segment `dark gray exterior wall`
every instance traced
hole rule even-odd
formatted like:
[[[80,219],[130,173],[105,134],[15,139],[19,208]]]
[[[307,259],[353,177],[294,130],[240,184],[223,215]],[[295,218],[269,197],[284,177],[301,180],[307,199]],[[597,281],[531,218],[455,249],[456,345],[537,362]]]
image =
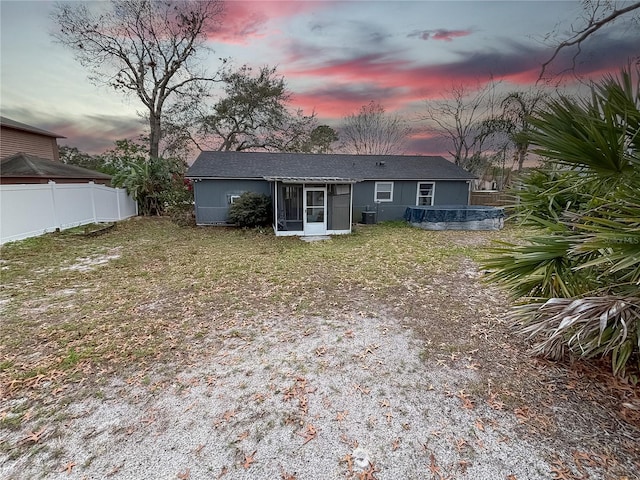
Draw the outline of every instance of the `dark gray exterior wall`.
[[[196,207],[196,223],[201,224],[226,224],[229,204],[230,195],[239,195],[248,191],[273,196],[272,185],[264,180],[235,180],[231,179],[209,180],[205,179],[194,182],[194,192]],[[377,211],[377,221],[402,220],[407,206],[416,206],[416,197],[418,180],[402,181],[394,180],[393,202],[383,202],[377,205],[374,200],[375,181],[366,181],[353,184],[353,222],[361,222],[363,210]],[[466,181],[446,181],[440,180],[435,182],[435,190],[434,205],[468,205],[469,185]],[[431,180],[421,180],[426,182]]]
[[[359,182],[354,185],[353,208],[353,222],[360,222],[362,218],[362,211],[368,210],[377,212],[377,221],[402,220],[407,207],[416,205],[418,180],[401,181],[395,180],[393,190],[393,201],[376,204],[374,199],[375,185],[376,181],[369,181]],[[440,180],[435,182],[435,190],[434,205],[468,205],[469,185],[466,181],[446,181]],[[432,180],[421,180],[421,182],[428,182]]]
[[[467,181],[436,181],[435,192],[434,205],[468,205],[469,201],[469,193],[470,183]]]
[[[226,223],[230,204],[230,197],[233,195],[240,195],[245,192],[249,191],[270,196],[272,196],[271,188],[269,182],[262,180],[234,180],[230,179],[212,180],[205,179],[194,182],[194,196],[196,208],[196,223],[201,225]]]

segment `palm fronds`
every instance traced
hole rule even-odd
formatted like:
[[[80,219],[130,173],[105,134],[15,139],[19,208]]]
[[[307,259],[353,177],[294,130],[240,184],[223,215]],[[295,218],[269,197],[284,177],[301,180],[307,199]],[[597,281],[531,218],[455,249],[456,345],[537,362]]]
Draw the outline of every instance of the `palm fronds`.
[[[502,247],[495,247],[488,250],[495,255],[483,261],[483,267],[491,272],[486,276],[488,280],[501,284],[506,287],[514,298],[533,298],[571,297],[578,295],[586,289],[595,288],[597,284],[597,280],[590,271],[576,271],[574,260],[570,253],[574,245],[574,237],[559,235],[543,235],[530,238],[528,245],[516,245],[504,243]]]
[[[579,102],[566,96],[549,102],[545,110],[537,112],[532,121],[531,143],[537,145],[537,152],[548,159],[548,167],[523,177],[520,186],[512,193],[520,198],[515,214],[525,225],[537,227],[537,233],[524,245],[504,245],[491,249],[494,256],[483,262],[489,272],[488,279],[505,286],[520,303],[512,314],[525,334],[538,341],[533,351],[556,359],[569,352],[585,357],[600,355],[611,356],[613,372],[623,373],[628,362],[640,355],[640,66],[635,71],[625,70],[617,77],[610,76],[592,88],[590,97]]]
[[[570,298],[552,298],[544,302],[538,302],[519,306],[514,309],[511,317],[523,326],[519,332],[538,340],[533,349],[534,353],[557,359],[563,358],[567,350],[586,358],[611,354],[614,374],[623,373],[625,367],[635,350],[636,356],[640,345],[640,297],[599,296],[574,299]],[[635,360],[640,361],[640,356]]]

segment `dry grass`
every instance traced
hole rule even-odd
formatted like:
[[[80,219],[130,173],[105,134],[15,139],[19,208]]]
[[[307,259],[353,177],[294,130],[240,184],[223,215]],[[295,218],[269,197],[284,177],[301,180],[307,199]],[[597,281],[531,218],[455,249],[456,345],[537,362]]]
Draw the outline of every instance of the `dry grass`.
[[[473,246],[451,244],[449,232],[429,232],[393,225],[364,228],[352,235],[307,245],[295,238],[275,238],[270,232],[182,228],[162,220],[144,219],[120,224],[116,230],[97,238],[80,238],[62,232],[2,247],[2,304],[4,323],[0,338],[0,381],[11,395],[35,383],[52,380],[51,386],[62,385],[70,378],[100,371],[119,373],[154,361],[186,355],[202,347],[197,341],[213,330],[226,329],[236,321],[279,313],[297,316],[322,315],[330,310],[377,311],[380,302],[399,307],[419,288],[458,268],[455,258],[473,253]],[[454,235],[474,242],[479,233],[459,232]]]
[[[625,442],[640,420],[632,415],[638,390],[602,377],[599,368],[572,368],[525,357],[523,341],[513,337],[503,318],[508,306],[504,294],[481,284],[475,262],[483,253],[480,247],[495,239],[517,239],[526,233],[512,228],[499,232],[429,232],[397,224],[361,227],[354,234],[308,244],[292,237],[277,238],[270,232],[180,227],[161,219],[138,219],[122,223],[102,236],[89,238],[62,233],[2,246],[1,255],[0,397],[8,399],[0,409],[0,428],[13,429],[39,418],[50,425],[62,405],[91,395],[99,396],[103,385],[116,377],[143,384],[165,371],[167,375],[205,355],[214,354],[229,338],[252,336],[252,326],[268,318],[291,318],[298,324],[311,317],[352,318],[355,313],[367,318],[386,315],[399,321],[425,342],[422,357],[425,364],[480,371],[480,380],[466,390],[470,400],[513,412],[521,420],[523,433],[546,436],[559,442],[573,442],[596,421],[622,434],[617,446],[601,445],[600,455],[614,456],[616,447],[626,448]],[[563,400],[594,403],[586,418],[559,414],[553,401],[559,393]],[[630,444],[627,461],[637,462],[640,452]],[[632,405],[626,418],[621,405]],[[311,323],[302,335],[314,334]],[[565,431],[569,424],[575,433]]]

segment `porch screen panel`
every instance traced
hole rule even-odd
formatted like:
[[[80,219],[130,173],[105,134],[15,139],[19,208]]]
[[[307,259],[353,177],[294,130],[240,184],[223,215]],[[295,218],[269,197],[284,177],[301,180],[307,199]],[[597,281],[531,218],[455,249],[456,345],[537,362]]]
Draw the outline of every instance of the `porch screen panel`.
[[[281,186],[278,198],[278,230],[302,230],[303,201],[303,189],[301,185],[285,185]]]
[[[333,185],[329,185],[328,194],[328,208],[331,213],[328,218],[328,230],[349,230],[351,221],[350,214],[350,202],[351,184],[335,184]]]
[[[324,191],[306,191],[307,197],[307,217],[306,221],[309,223],[319,223],[324,221],[324,215],[325,211],[324,202]]]

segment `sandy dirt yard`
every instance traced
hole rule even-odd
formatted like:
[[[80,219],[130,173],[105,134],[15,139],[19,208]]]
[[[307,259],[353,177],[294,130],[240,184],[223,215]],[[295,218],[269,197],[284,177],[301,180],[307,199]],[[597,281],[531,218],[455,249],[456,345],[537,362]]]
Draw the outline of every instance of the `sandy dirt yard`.
[[[214,307],[184,314],[200,326],[197,335],[162,344],[163,362],[142,360],[126,368],[109,369],[109,362],[85,365],[83,371],[57,385],[54,371],[29,387],[48,394],[38,397],[4,384],[0,409],[0,479],[360,479],[369,480],[428,479],[511,480],[640,479],[640,404],[637,387],[607,378],[606,365],[557,364],[525,356],[523,340],[513,335],[505,319],[509,303],[503,293],[482,283],[478,264],[464,255],[456,257],[454,267],[424,281],[407,281],[393,295],[380,298],[365,286],[345,286],[358,301],[351,306],[338,300],[320,315],[281,311],[218,310]],[[138,299],[135,312],[161,316],[171,305],[171,297]],[[92,294],[67,285],[47,293],[74,310],[77,295],[89,302]],[[92,266],[94,274],[126,254],[126,245],[94,256],[106,261],[94,263],[82,256],[77,265]],[[331,296],[320,290],[316,294],[331,304]],[[468,236],[456,240],[467,249]],[[30,315],[41,305],[28,304]]]

